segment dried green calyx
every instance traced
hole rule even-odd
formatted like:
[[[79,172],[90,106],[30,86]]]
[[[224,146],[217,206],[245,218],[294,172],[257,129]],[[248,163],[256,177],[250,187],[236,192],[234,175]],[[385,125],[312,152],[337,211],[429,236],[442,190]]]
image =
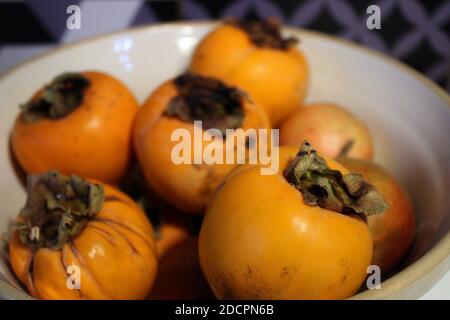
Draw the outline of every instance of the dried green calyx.
[[[33,99],[21,106],[24,121],[29,122],[34,122],[43,118],[54,119],[62,118],[70,113],[82,103],[85,91],[90,86],[90,81],[80,73],[64,73],[55,78],[49,85],[45,86],[42,92],[37,99]]]
[[[234,25],[246,32],[252,43],[259,47],[263,47],[284,50],[286,50],[298,43],[298,39],[295,37],[283,37],[280,30],[281,24],[277,19],[271,18],[261,21],[242,21],[231,19],[227,22]]]
[[[241,127],[244,119],[243,101],[245,94],[241,91],[235,88],[227,86],[220,81],[212,78],[185,73],[177,77],[174,81],[178,94],[168,104],[165,111],[165,116],[176,117],[186,122],[201,121],[204,130],[215,128],[220,130],[225,137],[225,129],[235,129]]]
[[[92,183],[73,175],[69,177],[61,175],[55,171],[51,171],[40,175],[29,176],[27,183],[28,196],[25,207],[21,210],[19,222],[14,226],[19,233],[21,241],[31,247],[35,250],[44,247],[54,250],[60,249],[65,243],[78,236],[85,226],[87,222],[93,219],[101,209],[104,201],[104,193],[103,186]]]
[[[308,142],[304,142],[299,152],[286,169],[284,173],[286,179],[302,193],[305,203],[310,206],[319,206],[326,209],[346,214],[357,214],[365,220],[367,216],[382,213],[389,207],[386,202],[375,187],[363,179],[360,174],[348,174],[344,175],[339,171],[330,169],[327,164],[326,160],[320,156],[313,150]]]

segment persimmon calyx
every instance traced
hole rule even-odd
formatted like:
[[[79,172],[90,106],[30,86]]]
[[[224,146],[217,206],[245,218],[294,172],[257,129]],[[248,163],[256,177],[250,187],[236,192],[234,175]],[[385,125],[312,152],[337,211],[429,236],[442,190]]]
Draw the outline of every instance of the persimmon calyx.
[[[33,99],[21,106],[23,113],[23,119],[27,122],[34,122],[43,118],[54,119],[58,119],[67,115],[77,108],[82,103],[86,89],[90,86],[90,81],[80,73],[65,73],[56,77],[49,85],[45,86],[41,94],[37,99]]]
[[[14,229],[18,230],[21,241],[35,250],[44,247],[54,250],[60,249],[64,244],[79,235],[84,228],[87,222],[93,219],[101,209],[104,201],[104,191],[102,185],[92,183],[73,175],[69,177],[62,175],[55,171],[51,171],[40,175],[33,175],[28,177],[27,186],[28,195],[25,207],[20,211],[19,220]]]
[[[325,159],[317,154],[312,148],[309,143],[305,141],[302,145],[298,153],[285,170],[284,175],[288,182],[290,183],[302,193],[305,204],[312,206],[317,206],[344,214],[357,214],[365,220],[367,216],[379,214],[387,210],[389,206],[377,189],[363,178],[362,175],[352,173],[344,175],[339,170],[333,170],[329,168]]]
[[[230,87],[218,80],[189,73],[185,73],[177,77],[174,82],[179,94],[170,100],[165,110],[165,115],[171,117],[177,117],[182,120],[188,122],[192,122],[195,120],[201,120],[204,129],[216,128],[220,130],[225,137],[225,129],[235,129],[241,127],[244,119],[243,100],[246,96],[243,92],[234,87]]]
[[[246,33],[253,44],[258,47],[277,49],[282,50],[286,50],[295,45],[299,42],[298,38],[294,37],[283,37],[280,30],[281,24],[277,19],[269,18],[262,21],[242,21],[234,19],[230,19],[226,22],[231,24],[241,29]]]

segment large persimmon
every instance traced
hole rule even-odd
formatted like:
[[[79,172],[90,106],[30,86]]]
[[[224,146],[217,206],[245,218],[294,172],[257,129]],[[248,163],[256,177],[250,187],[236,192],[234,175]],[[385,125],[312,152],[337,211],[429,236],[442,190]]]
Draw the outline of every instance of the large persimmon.
[[[280,147],[280,170],[274,175],[261,175],[259,166],[248,165],[237,168],[228,175],[211,200],[201,228],[199,244],[199,256],[202,269],[216,297],[223,299],[341,299],[350,297],[360,288],[366,276],[366,270],[372,259],[372,237],[365,221],[365,216],[385,210],[385,203],[374,187],[364,181],[360,175],[351,174],[341,165],[330,159],[321,157],[306,143],[300,148]]]
[[[63,176],[54,171],[38,175],[30,176],[28,180],[28,199],[18,218],[9,243],[9,253],[12,269],[31,295],[40,299],[142,299],[146,298],[152,286],[157,271],[157,256],[152,227],[144,213],[136,203],[120,191],[110,186],[85,180],[75,176]]]
[[[296,45],[298,39],[291,37],[287,38],[282,36],[279,24],[272,19],[258,22],[247,22],[231,20],[220,25],[208,34],[199,44],[195,50],[190,67],[192,71],[203,75],[220,78],[247,91],[253,99],[265,109],[274,127],[278,126],[283,119],[297,107],[302,105],[306,93],[309,77],[309,68],[305,56]]]
[[[76,174],[83,177],[87,177],[114,184],[125,174],[132,156],[131,139],[131,131],[133,120],[138,108],[135,98],[122,83],[113,77],[102,72],[89,71],[80,73],[68,73],[58,76],[48,85],[41,89],[26,103],[22,107],[22,111],[17,118],[11,134],[11,143],[14,154],[20,164],[28,174],[42,173],[54,169],[66,174]]]
[[[236,166],[236,161],[219,161],[212,163],[207,163],[203,157],[203,152],[207,146],[214,145],[225,151],[227,139],[235,139],[234,135],[224,134],[229,129],[250,129],[269,128],[269,122],[265,113],[260,107],[252,102],[245,93],[218,80],[187,73],[180,76],[163,84],[153,92],[140,109],[137,115],[134,127],[134,142],[139,162],[145,177],[151,188],[166,201],[184,212],[202,214],[212,192],[225,176],[230,171]],[[185,151],[188,161],[180,163],[174,160],[173,153],[181,142],[189,142],[189,150]],[[212,141],[206,141],[200,137],[201,141],[196,140],[197,132],[203,135],[211,128],[219,131],[219,137],[207,135]],[[258,146],[236,141],[249,152],[254,152]],[[188,141],[180,141],[172,137],[181,131],[187,134]],[[200,161],[196,162],[195,149],[200,150]],[[194,124],[194,120],[201,122],[202,128]]]

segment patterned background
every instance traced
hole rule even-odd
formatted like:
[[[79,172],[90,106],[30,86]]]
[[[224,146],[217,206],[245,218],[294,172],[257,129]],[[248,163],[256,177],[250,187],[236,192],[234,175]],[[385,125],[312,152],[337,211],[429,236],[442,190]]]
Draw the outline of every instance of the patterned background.
[[[232,0],[228,1],[210,0],[45,0],[0,0],[0,74],[21,61],[48,50],[60,44],[103,33],[155,22],[188,19],[215,19],[231,16],[251,19],[272,16],[277,17],[285,23],[333,34],[356,41],[389,54],[403,61],[424,73],[450,91],[450,0],[251,0]],[[82,15],[82,30],[66,30],[66,8],[72,4],[80,5]],[[382,30],[367,30],[366,25],[366,8],[372,4],[380,5],[382,21]]]

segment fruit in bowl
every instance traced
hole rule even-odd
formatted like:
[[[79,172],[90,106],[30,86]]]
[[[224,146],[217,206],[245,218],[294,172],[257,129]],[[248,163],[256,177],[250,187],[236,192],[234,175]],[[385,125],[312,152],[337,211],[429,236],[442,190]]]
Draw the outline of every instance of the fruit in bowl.
[[[206,146],[215,144],[226,153],[226,139],[234,139],[234,135],[226,135],[226,129],[268,129],[270,125],[265,112],[257,105],[252,102],[245,93],[214,78],[200,76],[187,73],[164,83],[151,94],[140,109],[136,117],[133,136],[138,160],[147,181],[152,189],[165,200],[184,212],[202,215],[211,194],[227,173],[236,165],[235,161],[230,162],[224,161],[210,164],[203,160],[203,151]],[[197,130],[201,135],[209,129],[218,130],[219,137],[210,135],[210,141],[195,141]],[[178,150],[181,143],[190,141],[187,151]],[[245,145],[249,154],[256,151],[256,145]],[[183,158],[187,161],[180,163],[174,160],[174,156]],[[196,151],[198,147],[201,159],[197,164]],[[190,138],[184,141],[181,133],[185,133]],[[200,121],[202,128],[193,121]]]
[[[228,176],[216,191],[209,205],[200,233],[199,252],[202,269],[215,295],[222,299],[339,299],[348,298],[358,291],[366,277],[366,271],[372,260],[372,237],[365,221],[367,216],[383,212],[388,206],[376,189],[357,174],[349,174],[346,168],[331,159],[320,157],[306,141],[299,150],[295,147],[280,147],[280,170],[274,175],[261,175],[259,166],[248,165],[237,169]]]
[[[340,156],[365,159],[372,159],[374,154],[374,150],[372,138],[370,132],[364,123],[352,114],[343,108],[335,104],[329,103],[315,103],[298,109],[291,114],[286,119],[281,125],[280,132],[280,145],[300,145],[304,140],[308,140],[320,152],[327,156],[334,158]]]
[[[42,173],[54,169],[66,174],[74,174],[99,180],[108,183],[115,184],[122,178],[128,168],[132,157],[131,142],[131,127],[138,108],[136,100],[129,90],[120,81],[105,73],[93,71],[78,73],[64,73],[53,79],[51,83],[41,89],[26,103],[22,105],[22,112],[18,115],[11,133],[11,143],[14,154],[23,169],[29,174]]]
[[[298,39],[294,37],[282,37],[279,23],[272,19],[259,22],[250,22],[234,20],[227,21],[209,33],[199,44],[195,49],[190,67],[193,72],[207,76],[217,77],[248,92],[253,99],[265,109],[273,126],[277,127],[285,117],[301,104],[306,94],[309,78],[309,68],[306,58],[296,45]]]
[[[312,76],[307,101],[337,101],[350,110],[357,110],[362,119],[371,119],[363,125],[368,127],[374,143],[372,153],[375,160],[395,174],[415,207],[417,231],[407,259],[400,264],[381,285],[381,290],[364,290],[364,267],[373,262],[377,254],[369,254],[375,239],[364,221],[364,215],[343,213],[304,203],[302,188],[297,188],[295,179],[290,185],[284,170],[275,175],[262,176],[252,170],[250,165],[232,166],[223,186],[221,178],[211,201],[205,201],[215,212],[224,211],[219,219],[225,227],[231,223],[227,218],[245,219],[226,209],[232,205],[241,210],[253,211],[245,196],[251,188],[244,188],[250,181],[258,196],[253,205],[267,204],[260,210],[267,215],[267,223],[246,223],[251,233],[243,233],[245,223],[234,230],[254,241],[239,242],[237,246],[225,246],[232,238],[223,240],[225,250],[214,254],[228,254],[234,249],[233,263],[215,265],[211,251],[199,255],[216,270],[204,268],[205,275],[218,297],[227,296],[280,296],[279,282],[284,280],[286,295],[280,298],[333,298],[351,297],[355,299],[418,298],[438,280],[447,269],[450,240],[448,233],[450,212],[445,196],[449,186],[447,160],[450,156],[446,137],[450,136],[449,99],[442,91],[419,75],[384,57],[351,44],[312,32],[286,28],[284,31],[302,40],[299,47],[308,59],[308,69]],[[180,66],[189,66],[189,55],[196,48],[186,45],[199,42],[217,26],[211,23],[156,26],[127,31],[60,49],[19,67],[0,79],[0,95],[4,106],[17,106],[25,101],[39,85],[47,82],[52,75],[69,70],[99,69],[112,74],[126,84],[140,102],[163,81],[180,73]],[[146,289],[164,288],[156,295],[167,297],[172,293],[194,297],[194,293],[181,290],[168,292],[168,279],[180,279],[183,264],[174,261],[194,262],[196,235],[186,231],[186,224],[173,227],[170,221],[166,226],[169,236],[156,241],[166,241],[166,251],[158,257],[158,266],[165,269],[155,275],[165,274],[157,287],[144,280]],[[302,229],[301,219],[285,220],[282,226],[283,218],[279,211],[288,215],[290,206],[299,208],[298,213],[303,219],[311,212],[329,212],[325,216],[335,218],[341,224],[315,224],[308,234],[322,241],[311,241],[311,247],[325,251],[326,244],[336,247],[331,254],[307,254],[311,259],[304,258],[304,252],[284,241],[297,229],[289,221],[295,221],[298,229]],[[0,193],[4,196],[0,216],[0,226],[4,232],[24,202],[24,192],[7,157],[0,157]],[[8,298],[28,298],[32,291],[23,286],[17,289],[10,285],[18,283],[11,270],[7,252],[2,252],[0,263],[0,296]],[[9,137],[17,113],[6,107],[1,109],[0,146],[7,154]],[[264,261],[248,272],[244,259],[257,259],[259,247],[245,246],[250,243],[270,246],[272,239],[274,248],[272,256],[281,258]],[[132,40],[133,45],[129,49],[130,64],[123,65],[110,45],[120,43],[123,39]],[[61,285],[71,276],[58,273],[58,277],[47,273],[39,276],[46,284],[39,292]],[[282,261],[296,262],[312,271],[297,282],[292,268],[283,271]],[[186,115],[182,106],[176,104],[170,111],[173,123],[193,127],[193,122],[181,121]],[[333,238],[322,236],[326,227],[334,231],[338,229],[354,230],[346,233],[349,239],[363,238],[360,244],[344,241],[342,232],[331,233]],[[344,176],[353,172],[324,154],[329,169],[337,169]],[[344,264],[332,263],[327,268],[335,253],[341,257],[354,257],[350,263],[344,263],[354,271],[346,275]],[[178,241],[189,244],[184,252],[172,249],[170,244]],[[198,180],[187,177],[180,181],[188,191]],[[285,195],[272,199],[281,189],[291,196],[292,201],[286,201]],[[128,247],[123,245],[117,253],[119,257],[127,257]],[[216,198],[225,194],[225,190],[230,193],[229,200],[219,203]],[[299,141],[288,158],[295,159],[298,153]],[[119,209],[124,214],[123,223],[131,223],[126,210]],[[321,269],[326,277],[319,280],[314,270]],[[198,267],[188,272],[191,278],[198,276]],[[255,230],[266,231],[262,237],[255,237]],[[209,237],[223,235],[218,227],[218,233],[208,232]],[[249,278],[250,287],[241,276],[244,271]],[[240,181],[233,192],[229,190],[234,181]],[[175,206],[175,197],[167,196],[168,202]],[[272,88],[269,80],[264,88],[270,93]],[[153,169],[149,180],[158,175],[157,169]],[[67,116],[74,115],[82,109],[81,105]],[[214,289],[218,280],[227,285]],[[54,61],[70,61],[70,65],[59,64]],[[149,71],[149,61],[158,61]],[[278,263],[277,268],[268,268],[269,263]],[[335,238],[340,238],[345,245],[339,246]],[[390,202],[389,198],[380,188],[380,193]],[[200,220],[202,216],[183,216]],[[208,213],[203,227],[208,228]],[[169,175],[162,174],[160,179],[167,180]],[[287,168],[287,162],[282,160],[281,167]],[[221,79],[226,86],[237,87]],[[201,240],[201,246],[213,245]],[[328,282],[333,290],[324,290]],[[231,273],[236,274],[235,278],[225,278]],[[149,229],[145,236],[154,237]],[[96,288],[84,286],[82,275],[81,288]],[[139,276],[137,271],[131,271],[132,276]],[[244,248],[254,249],[242,254]],[[299,98],[298,106],[306,103]],[[56,247],[54,256],[61,252]],[[96,176],[94,181],[105,180]],[[341,143],[336,150],[344,149]],[[346,252],[345,248],[358,249]],[[92,291],[87,297],[95,297]],[[217,186],[205,184],[212,189]],[[347,81],[335,81],[341,78]],[[298,110],[308,109],[302,106]],[[357,287],[362,284],[359,293]]]
[[[157,234],[158,234],[156,243],[159,259],[158,271],[154,285],[148,299],[169,300],[179,300],[210,299],[214,298],[204,277],[201,271],[198,256],[198,234],[199,224],[194,217],[172,210],[165,206],[160,214],[161,221]]]
[[[403,188],[391,174],[381,166],[373,162],[365,160],[357,159],[344,158],[337,160],[342,164],[350,171],[362,174],[365,178],[377,188],[389,205],[389,209],[381,214],[368,217],[368,225],[373,236],[374,244],[374,254],[372,263],[379,266],[384,275],[389,275],[407,253],[411,246],[415,235],[415,221],[414,212],[412,204]]]
[[[9,252],[12,269],[31,295],[41,299],[144,299],[149,292],[155,277],[157,266],[156,248],[151,226],[141,209],[126,195],[110,186],[93,182],[74,176],[64,176],[55,171],[28,177],[28,198],[25,206],[21,211],[13,230],[9,246]],[[67,275],[74,275],[73,279]]]

